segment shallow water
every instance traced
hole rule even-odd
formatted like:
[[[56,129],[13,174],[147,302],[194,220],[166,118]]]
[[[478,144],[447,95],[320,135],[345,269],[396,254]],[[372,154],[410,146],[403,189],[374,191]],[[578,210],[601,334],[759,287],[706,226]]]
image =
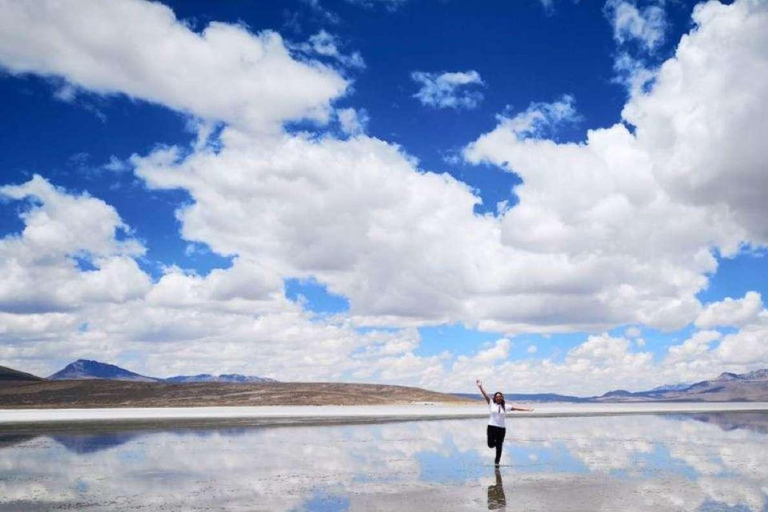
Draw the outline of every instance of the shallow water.
[[[704,414],[534,418],[510,417],[501,469],[494,471],[492,451],[485,446],[485,421],[481,419],[417,421],[381,424],[134,431],[90,431],[64,430],[44,435],[0,431],[0,510],[398,510],[606,510],[633,510],[768,511],[768,415],[761,413],[708,413]]]

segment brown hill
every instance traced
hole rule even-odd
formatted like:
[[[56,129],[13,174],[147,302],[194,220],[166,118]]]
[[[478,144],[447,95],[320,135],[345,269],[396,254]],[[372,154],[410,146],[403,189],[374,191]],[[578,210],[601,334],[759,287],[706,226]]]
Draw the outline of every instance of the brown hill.
[[[470,403],[474,401],[447,394],[411,387],[368,384],[336,383],[278,383],[256,384],[204,383],[180,384],[95,380],[74,381],[44,381],[18,385],[0,385],[0,408],[66,408],[231,406],[282,405],[372,405],[403,404],[415,402]]]

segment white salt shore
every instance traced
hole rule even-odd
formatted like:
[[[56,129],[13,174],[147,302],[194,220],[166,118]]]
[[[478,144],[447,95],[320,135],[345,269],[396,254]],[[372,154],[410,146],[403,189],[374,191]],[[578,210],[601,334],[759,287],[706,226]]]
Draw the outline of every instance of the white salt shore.
[[[371,422],[400,420],[478,418],[487,416],[487,410],[483,404],[469,405],[412,404],[408,405],[376,406],[279,406],[223,407],[149,408],[36,409],[0,409],[0,425],[28,423],[149,421],[222,420],[252,420],[264,424],[330,422]],[[520,412],[510,413],[510,418],[525,417],[581,416],[632,414],[656,414],[734,412],[768,412],[768,402],[742,402],[694,403],[573,404],[532,404],[535,409],[533,413]]]

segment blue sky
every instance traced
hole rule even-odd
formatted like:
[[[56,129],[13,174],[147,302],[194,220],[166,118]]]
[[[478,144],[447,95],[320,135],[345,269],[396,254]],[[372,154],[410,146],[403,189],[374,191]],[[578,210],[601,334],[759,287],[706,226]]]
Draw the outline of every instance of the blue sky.
[[[767,287],[764,148],[744,133],[760,131],[765,52],[726,36],[747,38],[766,21],[761,2],[557,1],[548,7],[535,0],[491,3],[390,1],[167,2],[163,5],[125,0],[107,8],[86,1],[56,16],[53,4],[21,17],[30,4],[9,7],[0,30],[1,185],[0,230],[9,278],[0,298],[6,337],[0,363],[42,373],[51,372],[74,355],[127,363],[150,374],[236,371],[292,379],[373,380],[467,390],[475,375],[527,391],[640,387],[768,366],[765,311],[761,303]],[[82,214],[65,215],[57,204],[82,205]],[[753,85],[732,86],[740,73]],[[87,19],[93,33],[79,35]]]

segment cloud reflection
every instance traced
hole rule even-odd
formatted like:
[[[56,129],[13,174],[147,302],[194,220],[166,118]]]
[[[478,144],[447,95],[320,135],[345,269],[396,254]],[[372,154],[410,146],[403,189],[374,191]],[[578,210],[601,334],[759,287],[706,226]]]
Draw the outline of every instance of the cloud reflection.
[[[0,433],[0,508],[53,510],[90,507],[96,510],[214,509],[221,510],[473,510],[481,509],[564,510],[718,510],[733,506],[757,512],[765,510],[768,490],[768,452],[765,448],[768,419],[765,414],[732,413],[683,416],[610,416],[567,418],[516,418],[510,421],[501,471],[493,471],[493,453],[485,447],[483,420],[422,421],[368,425],[271,427],[221,429],[74,433],[38,436]]]

